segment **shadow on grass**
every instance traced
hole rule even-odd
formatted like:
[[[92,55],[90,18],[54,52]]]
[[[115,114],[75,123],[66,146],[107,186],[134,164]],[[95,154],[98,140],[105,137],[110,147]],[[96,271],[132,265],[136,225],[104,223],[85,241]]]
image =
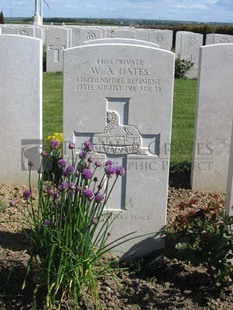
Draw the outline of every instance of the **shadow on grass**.
[[[191,187],[190,181],[191,179],[191,163],[187,162],[183,162],[176,165],[171,165],[169,173],[169,186],[176,188],[176,189],[181,188],[190,189]]]

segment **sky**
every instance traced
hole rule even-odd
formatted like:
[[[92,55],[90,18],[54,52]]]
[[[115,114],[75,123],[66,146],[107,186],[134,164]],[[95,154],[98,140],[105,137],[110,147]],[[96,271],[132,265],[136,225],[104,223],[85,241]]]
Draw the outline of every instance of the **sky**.
[[[50,10],[44,3],[44,17],[68,17],[72,18],[79,17],[106,18],[122,18],[143,19],[192,21],[201,22],[233,22],[233,0],[45,0],[49,4]],[[30,17],[34,15],[35,7],[35,0],[22,0],[18,1],[8,0],[0,0],[0,11],[2,11],[5,17]]]

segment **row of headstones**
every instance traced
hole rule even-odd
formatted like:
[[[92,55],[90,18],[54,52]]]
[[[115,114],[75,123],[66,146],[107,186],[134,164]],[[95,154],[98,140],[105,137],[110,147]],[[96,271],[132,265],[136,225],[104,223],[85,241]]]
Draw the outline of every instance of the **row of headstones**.
[[[98,42],[104,43],[106,39],[112,38],[113,42],[117,43],[117,38],[124,38],[126,43],[137,44],[141,44],[141,41],[146,41],[158,44],[159,48],[172,51],[173,31],[169,30],[128,28],[126,27],[81,27],[73,26],[62,27],[48,26],[40,27],[4,26],[2,29],[2,34],[18,34],[31,36],[43,39],[43,41],[46,45],[47,49],[46,57],[46,72],[54,72],[63,71],[63,51],[67,48]],[[200,46],[203,46],[203,35],[191,32],[181,31],[176,33],[175,50],[176,57],[186,60],[190,60],[193,64],[193,66],[187,74],[187,78],[197,78],[198,74],[199,54],[199,50]],[[207,34],[205,44],[233,43],[233,36],[220,34]]]
[[[172,110],[173,96],[175,54],[152,46],[126,44],[122,43],[112,44],[103,44],[99,43],[64,50],[63,121],[64,141],[73,141],[79,150],[84,140],[90,139],[94,145],[94,158],[103,161],[110,159],[116,164],[124,166],[126,173],[115,188],[108,206],[117,215],[112,234],[116,238],[121,237],[122,231],[126,234],[137,230],[140,235],[152,232],[157,233],[166,224],[169,166],[170,155],[167,150],[171,137]],[[42,41],[38,39],[8,35],[0,35],[0,71],[1,132],[0,146],[1,154],[1,166],[0,183],[27,184],[28,174],[27,162],[33,160],[37,171],[40,162],[39,149],[42,137]],[[206,171],[196,162],[199,158],[194,157],[194,162],[199,168],[193,171],[193,186],[201,184],[218,184],[218,179],[213,183],[214,174],[226,173],[220,182],[226,182],[230,147],[232,87],[233,75],[231,68],[233,63],[233,44],[202,46],[198,100],[195,145],[199,146],[197,155],[201,155],[202,161],[212,154],[213,168],[206,172],[213,174],[205,176]],[[164,246],[164,236],[155,237],[151,235],[129,241],[118,248],[118,255],[142,256]],[[230,164],[229,182],[232,181],[232,164]],[[33,178],[36,185],[37,173],[35,170]],[[195,183],[198,173],[202,174],[199,181]],[[224,172],[218,167],[219,162],[224,168]]]

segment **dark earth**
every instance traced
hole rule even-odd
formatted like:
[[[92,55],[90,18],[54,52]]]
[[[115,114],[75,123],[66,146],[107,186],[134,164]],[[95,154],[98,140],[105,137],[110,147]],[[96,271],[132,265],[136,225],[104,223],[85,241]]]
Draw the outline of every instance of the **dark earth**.
[[[98,282],[100,293],[101,309],[115,310],[122,309],[130,309],[134,310],[143,309],[188,309],[192,310],[201,309],[216,309],[233,310],[233,287],[211,286],[208,275],[203,266],[195,267],[178,260],[172,256],[167,245],[165,250],[163,262],[159,265],[155,264],[155,260],[153,254],[141,261],[128,263],[128,271],[121,274],[119,272],[119,286],[117,286],[113,280],[107,278]],[[22,284],[25,274],[28,257],[27,250],[27,244],[20,221],[22,217],[23,204],[22,193],[26,186],[11,186],[4,184],[0,184],[0,202],[7,202],[12,198],[16,201],[19,208],[9,207],[0,212],[1,217],[0,226],[0,310],[27,309],[33,309],[32,304],[32,299],[34,284],[32,277],[26,289],[22,290]],[[189,175],[173,173],[170,177],[167,220],[168,224],[173,220],[178,208],[176,206],[181,202],[187,202],[191,199],[198,199],[201,204],[206,204],[211,197],[211,193],[203,192],[194,192],[189,189]],[[85,303],[83,297],[80,300],[80,309],[95,309],[91,299],[87,298]],[[63,304],[61,309],[73,309],[72,300],[67,299]],[[37,299],[36,309],[45,309],[42,295]],[[220,194],[224,200],[225,198],[224,194]]]

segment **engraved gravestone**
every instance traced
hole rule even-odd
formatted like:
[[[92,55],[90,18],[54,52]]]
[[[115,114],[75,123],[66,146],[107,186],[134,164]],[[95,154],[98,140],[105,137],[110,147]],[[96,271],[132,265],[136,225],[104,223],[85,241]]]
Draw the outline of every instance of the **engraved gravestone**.
[[[161,30],[155,29],[157,30],[153,30],[149,31],[148,36],[148,40],[157,44],[158,44],[161,49],[165,49],[166,50],[171,51],[172,47],[173,33],[173,31],[169,30]]]
[[[230,148],[231,127],[233,108],[233,86],[233,44],[217,44],[201,47],[200,52],[200,70],[197,97],[194,145],[193,156],[191,185],[194,190],[198,190],[226,192],[228,167]]]
[[[46,28],[45,32],[46,36],[46,44],[47,48],[46,59],[46,71],[49,72],[59,72],[63,71],[63,53],[65,49],[69,47],[69,29],[64,28],[60,28],[52,27],[50,28]]]
[[[132,240],[118,247],[116,254],[123,256],[143,256],[164,246],[164,237],[158,238],[153,236],[164,227],[166,220],[166,213],[168,182],[169,160],[168,146],[170,142],[172,105],[173,98],[174,54],[160,49],[141,45],[119,44],[99,44],[97,45],[90,45],[69,49],[64,52],[64,103],[63,118],[64,140],[75,142],[77,148],[81,148],[82,143],[89,138],[94,145],[94,157],[104,162],[109,159],[113,161],[115,165],[123,165],[126,171],[125,175],[118,183],[111,196],[107,207],[117,216],[112,229],[111,241],[135,230],[138,235],[153,233],[152,235]]]
[[[175,53],[176,57],[180,57],[180,59],[189,60],[193,63],[193,67],[191,69],[187,74],[188,79],[189,78],[197,78],[198,74],[199,54],[199,49],[203,44],[203,35],[198,33],[189,32],[181,31],[176,33]]]
[[[17,26],[11,27],[7,26],[9,27],[3,27],[2,30],[2,34],[13,34],[25,36],[35,37],[35,31],[34,27],[30,27],[24,26],[26,27],[21,26]]]
[[[33,161],[35,170],[32,174],[32,183],[37,185],[38,175],[37,170],[40,164],[40,145],[42,137],[42,42],[38,39],[16,35],[0,35],[0,67],[1,71],[0,80],[0,103],[1,109],[0,136],[1,165],[0,181],[9,184],[28,185],[28,161]]]
[[[206,35],[206,45],[215,44],[229,43],[233,43],[233,37],[232,35],[222,34],[211,33]]]
[[[72,45],[73,47],[83,45],[84,42],[86,41],[90,41],[102,38],[102,30],[95,28],[89,28],[91,27],[85,28],[74,28],[76,27],[72,28]]]

